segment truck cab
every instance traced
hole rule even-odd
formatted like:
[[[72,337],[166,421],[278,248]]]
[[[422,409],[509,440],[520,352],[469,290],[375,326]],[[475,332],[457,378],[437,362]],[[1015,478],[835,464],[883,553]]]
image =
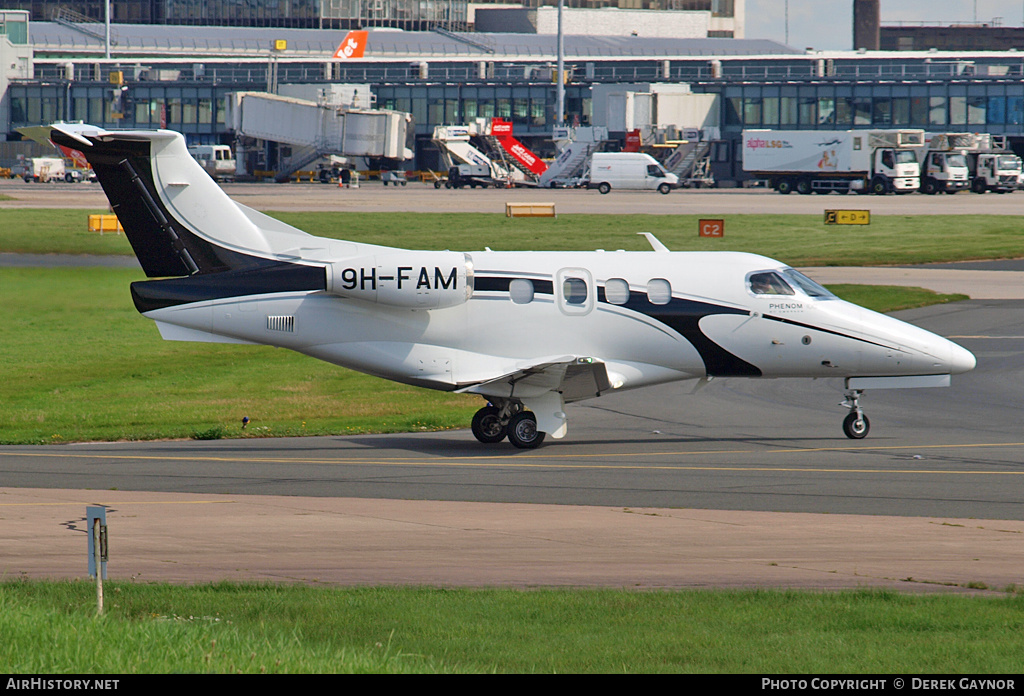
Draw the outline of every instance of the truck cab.
[[[971,189],[976,193],[984,193],[988,191],[1003,193],[1014,191],[1022,187],[1022,181],[1024,174],[1020,158],[1009,152],[999,152],[997,153],[968,153],[968,161],[972,170]]]
[[[872,179],[872,193],[885,193],[877,189],[881,186],[880,181],[887,180],[891,189],[897,192],[909,192],[918,190],[920,183],[920,167],[914,150],[898,148],[881,148],[875,151],[874,164],[874,175]]]
[[[954,193],[966,189],[971,185],[970,172],[966,156],[961,151],[947,151],[929,150],[924,153],[921,175],[921,191],[927,194]]]

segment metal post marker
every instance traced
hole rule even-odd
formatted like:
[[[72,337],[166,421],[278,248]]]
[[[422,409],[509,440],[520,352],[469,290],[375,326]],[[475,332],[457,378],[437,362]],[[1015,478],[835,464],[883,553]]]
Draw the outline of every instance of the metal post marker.
[[[106,507],[102,506],[87,506],[87,515],[89,575],[95,577],[97,584],[97,594],[98,614],[103,614],[103,588],[102,583],[106,576],[106,563],[108,559],[107,527],[105,516]]]

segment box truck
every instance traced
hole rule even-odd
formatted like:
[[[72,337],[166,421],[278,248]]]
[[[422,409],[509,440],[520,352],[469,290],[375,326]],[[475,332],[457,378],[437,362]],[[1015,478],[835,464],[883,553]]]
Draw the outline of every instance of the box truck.
[[[969,188],[978,194],[993,191],[1004,193],[1017,190],[1022,184],[1021,160],[1014,153],[1006,148],[1004,139],[989,133],[926,133],[927,147],[920,157],[922,168],[922,191],[930,194],[946,192],[950,193]]]
[[[674,174],[666,171],[659,162],[649,155],[642,153],[594,153],[591,158],[588,175],[584,176],[587,188],[595,188],[604,195],[614,188],[636,190],[657,190],[661,193],[665,194],[680,186],[678,177]]]
[[[74,179],[68,178],[63,157],[36,157],[26,159],[22,175],[25,182],[73,181]]]
[[[920,183],[920,168],[916,153],[924,145],[924,131],[919,129],[822,131],[766,130],[743,130],[742,137],[744,171],[767,182],[769,186],[780,193],[787,194],[795,190],[801,194],[856,191],[861,193],[886,194],[891,192],[904,193],[918,190]]]
[[[925,133],[926,146],[918,151],[918,157],[921,168],[921,191],[926,194],[953,193],[969,188],[971,183],[970,171],[965,153],[966,149],[976,149],[977,138],[972,133]]]

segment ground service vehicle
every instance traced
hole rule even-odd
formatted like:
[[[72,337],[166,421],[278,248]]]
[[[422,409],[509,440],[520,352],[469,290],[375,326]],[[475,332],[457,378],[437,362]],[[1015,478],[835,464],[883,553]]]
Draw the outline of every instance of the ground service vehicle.
[[[588,174],[586,188],[596,188],[604,195],[614,188],[636,190],[658,190],[663,195],[680,186],[678,177],[674,174],[667,172],[657,160],[644,153],[593,153]]]
[[[1024,173],[1021,158],[1011,152],[1006,151],[994,152],[973,152],[967,151],[965,155],[971,177],[971,190],[977,193],[984,193],[990,191],[1001,193],[1011,192],[1024,187]]]
[[[927,148],[921,155],[922,169],[922,191],[926,193],[954,192],[969,188],[978,194],[988,191],[1007,192],[1020,188],[1022,175],[1020,159],[1012,152],[1006,149],[1003,142],[990,134],[960,132],[948,133],[926,134]]]
[[[921,166],[921,191],[926,194],[953,193],[969,188],[971,183],[971,178],[967,160],[964,152],[965,148],[974,147],[974,135],[966,133],[946,133],[934,134],[928,133],[926,137],[926,146],[916,152]]]
[[[66,178],[68,174],[63,158],[57,157],[37,157],[25,159],[25,167],[22,174],[24,181],[29,182],[73,181],[73,178]]]
[[[194,157],[213,179],[219,181],[233,180],[236,172],[236,162],[228,145],[194,145],[188,147],[188,153]]]
[[[915,152],[924,145],[924,131],[917,129],[888,130],[809,131],[743,130],[743,170],[757,178],[765,180],[770,187],[783,194],[796,191],[802,194],[852,191],[877,194],[912,192],[918,190],[920,183],[920,168]]]

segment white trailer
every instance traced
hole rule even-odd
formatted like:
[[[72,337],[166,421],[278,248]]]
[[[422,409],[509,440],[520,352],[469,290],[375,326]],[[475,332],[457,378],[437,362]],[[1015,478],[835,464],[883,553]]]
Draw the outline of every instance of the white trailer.
[[[801,194],[856,191],[879,194],[912,192],[918,190],[920,183],[920,167],[915,153],[924,145],[924,130],[915,129],[826,131],[764,130],[743,130],[743,169],[756,178],[766,180],[769,186],[780,193],[787,194],[795,190]]]

